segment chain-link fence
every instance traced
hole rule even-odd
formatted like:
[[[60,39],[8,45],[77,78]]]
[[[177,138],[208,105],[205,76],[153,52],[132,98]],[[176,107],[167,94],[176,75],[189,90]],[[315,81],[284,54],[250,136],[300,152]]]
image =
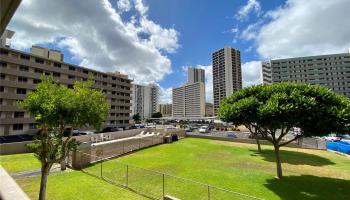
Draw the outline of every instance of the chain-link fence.
[[[89,160],[95,160],[95,162],[86,167],[82,168],[83,171],[89,174],[103,179],[113,184],[125,187],[129,189],[145,196],[151,199],[161,199],[166,196],[174,197],[183,200],[189,199],[204,200],[225,200],[248,199],[261,199],[256,197],[239,193],[209,185],[194,181],[147,169],[136,166],[123,163],[114,159],[113,160],[85,153],[81,154]],[[90,157],[96,157],[93,159]]]

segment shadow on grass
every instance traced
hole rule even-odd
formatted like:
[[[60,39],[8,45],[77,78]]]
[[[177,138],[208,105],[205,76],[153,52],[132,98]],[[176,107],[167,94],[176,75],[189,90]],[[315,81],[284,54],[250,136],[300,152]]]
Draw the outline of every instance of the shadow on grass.
[[[299,152],[284,150],[280,150],[280,155],[282,163],[286,163],[296,165],[302,165],[319,166],[330,165],[335,164],[335,163],[328,159],[317,155],[305,153],[303,152]],[[266,161],[271,162],[275,162],[275,154],[274,150],[264,149],[263,148],[262,152],[258,152],[257,150],[249,150],[253,152],[252,156],[257,156],[261,157]]]
[[[322,199],[329,200],[333,199],[336,200],[345,199],[349,199],[350,195],[350,181],[348,180],[330,178],[324,177],[320,177],[308,175],[304,175],[300,176],[284,176],[281,180],[275,179],[269,179],[265,185],[265,187],[272,191],[282,199],[286,200],[309,199]]]

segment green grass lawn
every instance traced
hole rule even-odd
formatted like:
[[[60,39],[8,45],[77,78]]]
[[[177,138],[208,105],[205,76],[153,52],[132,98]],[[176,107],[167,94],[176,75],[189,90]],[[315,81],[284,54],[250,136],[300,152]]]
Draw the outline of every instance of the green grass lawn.
[[[118,199],[122,200],[126,199],[135,200],[148,199],[144,197],[127,190],[120,187],[117,187],[102,180],[89,175],[80,171],[72,171],[68,172],[56,174],[51,174],[48,179],[47,194],[47,199],[62,200],[78,200],[82,199],[87,200],[100,199],[113,200]],[[40,164],[33,154],[29,153],[25,154],[20,154],[0,156],[0,164],[10,173],[41,168]],[[40,186],[40,175],[35,177],[23,178],[16,179],[17,182],[28,195],[32,199],[37,199]]]
[[[275,171],[274,153],[271,146],[262,146],[263,151],[260,155],[256,150],[256,145],[200,139],[188,138],[174,143],[161,145],[145,149],[123,157],[114,159],[103,163],[103,176],[109,180],[121,184],[126,184],[126,167],[123,163],[129,164],[128,171],[129,175],[128,184],[133,189],[151,196],[158,197],[162,192],[162,174],[147,172],[134,166],[158,171],[193,180],[238,192],[266,199],[347,199],[350,195],[350,159],[346,157],[325,151],[290,148],[282,148],[281,155],[284,176],[282,180],[275,179],[276,169]],[[49,175],[48,199],[143,199],[143,197],[117,186],[111,184],[80,171],[73,171],[64,173]],[[165,193],[183,199],[207,199],[207,187],[165,176]],[[39,188],[39,177],[34,177],[16,180],[30,197],[36,199]],[[218,190],[211,189],[211,199],[240,199],[235,196],[228,197]],[[13,169],[15,165],[22,161],[8,158],[6,163],[3,158],[0,163],[7,169]],[[83,170],[96,175],[100,175],[100,165],[98,163]],[[24,157],[23,161],[32,160]]]
[[[118,199],[122,200],[127,199],[133,200],[137,200],[148,199],[144,197],[122,188],[108,183],[98,178],[91,176],[80,171],[73,171],[57,174],[51,174],[48,179],[47,192],[47,199],[60,200],[93,200],[97,199],[110,200],[114,200]],[[17,182],[28,195],[32,199],[37,199],[40,186],[40,176],[35,177],[25,178],[16,179]]]
[[[27,153],[25,154],[3,155],[0,156],[0,165],[1,165],[10,173],[27,170],[30,170],[39,169],[40,167],[41,166],[39,161],[35,158],[33,154],[29,153]]]
[[[124,183],[125,166],[120,164],[116,161],[162,172],[216,186],[266,199],[347,199],[350,195],[350,159],[327,151],[290,148],[282,148],[281,155],[283,166],[284,178],[280,180],[275,179],[276,172],[274,158],[274,152],[271,146],[262,146],[263,151],[260,155],[256,150],[256,144],[244,144],[201,139],[188,138],[175,143],[162,145],[150,148],[113,160],[104,163],[103,171],[106,178],[120,183]],[[129,176],[135,189],[155,196],[161,192],[161,176],[153,173],[145,173],[136,168],[129,167]],[[184,199],[189,196],[193,199],[206,199],[206,188],[171,178],[166,178],[166,193]],[[96,165],[85,170],[99,175],[100,166]]]

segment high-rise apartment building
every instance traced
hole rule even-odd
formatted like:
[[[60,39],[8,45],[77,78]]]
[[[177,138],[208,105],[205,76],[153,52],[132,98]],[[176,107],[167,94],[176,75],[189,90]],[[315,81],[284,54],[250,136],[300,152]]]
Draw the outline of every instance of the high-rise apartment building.
[[[126,127],[130,126],[129,120],[130,120],[131,81],[127,75],[120,74],[119,72],[109,73],[101,72],[75,65],[63,62],[63,56],[61,52],[33,46],[31,53],[20,51],[5,47],[0,47],[0,69],[1,73],[0,88],[0,135],[29,134],[37,132],[35,119],[27,112],[17,107],[16,100],[23,100],[29,92],[36,89],[36,84],[40,83],[40,79],[42,75],[52,75],[54,79],[72,89],[75,80],[83,81],[87,80],[91,75],[95,81],[94,88],[102,90],[106,95],[111,106],[109,111],[109,115],[106,119],[103,127],[111,126],[122,127]]]
[[[212,54],[213,77],[214,109],[214,114],[216,115],[221,101],[225,98],[229,96],[242,88],[242,83],[241,64],[240,51],[229,47],[225,47],[217,51]]]
[[[172,103],[173,117],[189,118],[205,117],[205,77],[204,73],[205,73],[203,69],[189,68],[188,73],[188,83],[181,87],[173,88],[172,95],[173,105]]]
[[[264,83],[293,82],[302,82],[312,84],[316,84],[325,86],[331,89],[335,92],[346,96],[350,98],[350,52],[348,53],[323,55],[304,57],[289,58],[285,59],[271,60],[267,65],[265,61],[262,66]]]
[[[172,104],[159,104],[159,106],[158,110],[162,115],[163,117],[167,117],[172,116]]]
[[[188,81],[187,81],[188,83],[203,82],[205,83],[205,71],[204,69],[196,68],[188,68]]]
[[[132,115],[133,115],[138,113],[143,121],[145,119],[151,118],[152,114],[158,112],[159,98],[159,88],[158,86],[154,84],[150,84],[146,86],[142,85],[133,84],[132,93]]]
[[[173,104],[173,117],[188,118],[195,118],[204,117],[205,115],[205,87],[203,82],[196,82],[194,83],[189,83],[184,85],[184,86],[176,88],[173,88],[172,96]]]

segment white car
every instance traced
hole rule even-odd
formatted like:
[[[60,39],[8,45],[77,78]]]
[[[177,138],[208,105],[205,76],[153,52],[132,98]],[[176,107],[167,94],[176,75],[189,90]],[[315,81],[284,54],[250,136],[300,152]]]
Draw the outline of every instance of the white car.
[[[208,133],[209,131],[209,127],[207,126],[201,126],[199,129],[199,133]]]
[[[329,134],[329,135],[324,137],[325,140],[330,141],[338,141],[342,138],[336,136],[336,134]]]

